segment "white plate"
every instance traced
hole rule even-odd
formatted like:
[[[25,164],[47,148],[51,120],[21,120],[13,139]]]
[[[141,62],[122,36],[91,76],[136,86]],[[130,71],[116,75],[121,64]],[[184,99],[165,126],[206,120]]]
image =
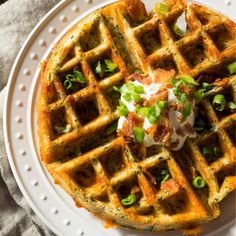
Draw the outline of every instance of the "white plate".
[[[106,236],[111,235],[115,236],[132,235],[157,235],[156,233],[146,233],[126,230],[118,228],[116,229],[104,229],[102,222],[84,209],[76,208],[72,199],[58,186],[54,184],[51,177],[40,161],[36,131],[36,106],[37,94],[39,86],[39,64],[43,59],[47,57],[53,46],[72,25],[90,12],[99,7],[112,2],[112,1],[103,2],[100,0],[87,1],[79,0],[64,0],[51,10],[39,23],[31,33],[20,51],[13,66],[10,76],[7,91],[4,110],[4,130],[5,142],[9,161],[14,175],[19,186],[27,201],[36,213],[48,226],[52,230],[58,235],[67,235]],[[201,235],[216,236],[231,236],[236,235],[236,227],[233,223],[234,215],[234,197],[232,193],[222,204],[222,216],[215,221],[203,226],[204,233]],[[197,0],[197,1],[221,12],[227,15],[236,21],[235,8],[236,10],[236,0]],[[156,1],[154,0],[145,0],[148,10],[152,9]],[[160,233],[158,235],[175,236],[180,235],[180,232],[169,232],[164,234]]]

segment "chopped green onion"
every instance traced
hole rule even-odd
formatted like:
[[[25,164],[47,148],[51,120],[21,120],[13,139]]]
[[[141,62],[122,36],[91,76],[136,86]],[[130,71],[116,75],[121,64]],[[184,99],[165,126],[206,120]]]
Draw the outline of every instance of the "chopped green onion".
[[[143,128],[138,127],[134,127],[133,130],[134,138],[137,143],[143,143],[145,135]]]
[[[78,82],[82,84],[88,83],[87,82],[83,74],[81,73],[83,72],[77,71],[76,70],[73,72],[75,77],[76,78],[70,79],[72,82]]]
[[[206,129],[207,124],[205,120],[203,119],[196,119],[195,124],[194,126],[197,131],[203,131],[204,129],[205,127]]]
[[[136,85],[135,88],[135,92],[139,94],[143,94],[144,93],[144,89],[143,86],[139,85]]]
[[[214,96],[213,100],[213,104],[214,108],[218,111],[223,111],[225,109],[226,101],[226,100],[223,94],[218,94]]]
[[[126,116],[129,112],[129,111],[125,105],[120,99],[119,102],[119,106],[117,108],[120,116]]]
[[[152,115],[148,115],[147,119],[148,119],[151,124],[153,124],[157,122],[158,118],[158,117]]]
[[[204,148],[203,146],[202,152],[205,157],[209,156],[213,154],[213,148],[211,147],[205,146]]]
[[[185,119],[186,118],[191,114],[191,112],[192,107],[191,103],[187,103],[184,107],[184,108],[181,112]]]
[[[140,95],[141,94],[133,93],[132,96],[134,101],[138,103],[142,101],[142,99]]]
[[[200,176],[198,176],[194,178],[192,182],[192,186],[197,189],[199,189],[204,188],[206,184],[204,179]]]
[[[120,88],[116,86],[113,86],[113,89],[118,92],[120,93]]]
[[[110,60],[109,59],[105,59],[104,61],[106,66],[105,72],[110,72],[108,73],[113,72],[116,70],[117,66],[118,67],[116,63],[114,63]]]
[[[131,93],[127,93],[121,96],[128,102],[132,101],[132,97]]]
[[[196,96],[194,97],[198,100],[202,100],[204,98],[206,89],[201,89],[197,90],[197,91],[194,96]]]
[[[233,102],[228,102],[227,105],[228,108],[234,110],[236,109],[236,104]]]
[[[236,72],[236,62],[234,62],[232,63],[227,66],[227,68],[230,74],[235,74]]]
[[[182,93],[179,98],[179,100],[181,103],[185,103],[187,100],[187,94],[186,93]]]
[[[102,65],[101,61],[99,61],[95,69],[95,73],[99,75],[100,78],[103,78],[105,74],[105,70],[104,65]]]
[[[162,184],[168,180],[170,176],[170,175],[169,171],[164,169],[164,170],[161,171],[162,179],[161,184]]]
[[[168,108],[168,102],[166,101],[161,101],[157,103],[157,105],[161,110],[162,111],[164,109]]]
[[[188,75],[182,77],[181,78],[185,83],[193,85],[198,85],[198,84],[194,79],[194,78]]]
[[[167,15],[169,11],[169,9],[167,5],[163,3],[160,3],[156,6],[158,7],[158,11],[162,14]]]
[[[130,206],[136,203],[137,199],[136,195],[134,194],[130,194],[127,198],[123,198],[121,201],[122,205],[126,206]]]
[[[207,91],[211,89],[212,87],[212,85],[208,83],[204,82],[202,84],[202,88],[206,89]]]
[[[66,79],[63,84],[66,89],[68,90],[68,89],[72,88],[72,84],[70,80]]]
[[[172,27],[172,28],[176,35],[181,36],[184,34],[183,30],[179,28],[180,27],[176,24],[175,23]]]
[[[130,92],[135,92],[135,85],[132,83],[128,83],[124,84],[121,88],[121,93]]]
[[[137,107],[137,114],[143,117],[144,117],[148,116],[149,112],[149,108],[147,107]]]
[[[177,96],[179,92],[178,88],[174,87],[173,90],[174,95]]]
[[[116,122],[112,124],[106,129],[105,133],[107,137],[108,136],[114,132],[116,131],[118,123],[117,125],[117,122]]]

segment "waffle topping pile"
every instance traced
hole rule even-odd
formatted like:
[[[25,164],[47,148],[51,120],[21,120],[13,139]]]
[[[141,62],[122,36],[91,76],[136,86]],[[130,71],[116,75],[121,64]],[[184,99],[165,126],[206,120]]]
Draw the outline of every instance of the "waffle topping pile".
[[[195,101],[194,97],[195,85],[198,85],[191,76],[185,76],[178,78],[171,78],[175,75],[175,70],[167,71],[162,69],[158,69],[153,77],[144,74],[134,73],[130,77],[131,82],[126,83],[121,88],[113,87],[121,93],[118,110],[121,116],[118,123],[118,134],[124,137],[124,139],[128,141],[133,140],[138,143],[144,144],[146,147],[158,144],[170,147],[173,150],[179,150],[184,144],[185,139],[188,137],[195,137],[196,133],[194,128],[193,128],[195,117],[194,113]]]

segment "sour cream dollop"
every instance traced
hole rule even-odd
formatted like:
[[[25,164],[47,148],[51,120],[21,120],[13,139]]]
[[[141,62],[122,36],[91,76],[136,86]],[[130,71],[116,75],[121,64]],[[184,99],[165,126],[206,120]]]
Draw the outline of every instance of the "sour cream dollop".
[[[195,119],[194,111],[195,109],[195,100],[187,97],[185,99],[185,104],[191,104],[188,108],[188,114],[183,118],[183,113],[180,109],[176,109],[176,104],[180,104],[180,98],[175,95],[174,91],[175,87],[170,84],[164,84],[156,82],[152,79],[152,83],[147,84],[136,80],[128,83],[133,85],[136,87],[143,87],[143,92],[139,94],[141,98],[142,102],[135,102],[132,98],[127,99],[124,95],[128,93],[127,89],[121,88],[121,103],[128,109],[128,114],[120,116],[118,123],[117,129],[118,135],[122,129],[123,133],[127,132],[124,127],[124,122],[129,122],[128,117],[130,113],[134,113],[138,116],[144,120],[141,127],[144,131],[145,137],[144,135],[143,145],[147,147],[154,145],[164,145],[175,151],[179,150],[182,148],[187,137],[193,137],[195,133],[193,128]],[[150,106],[146,105],[154,96],[160,93],[163,89],[163,86],[167,95],[167,96],[165,101],[169,104],[165,111],[165,115],[168,121],[166,122],[169,130],[171,130],[168,137],[168,141],[163,144],[162,140],[157,140],[154,136],[149,134],[151,133],[148,131],[154,127],[157,128],[160,124],[159,122],[162,115],[159,110],[159,119],[155,122],[150,122],[149,116],[141,117],[137,112],[138,107],[148,107],[150,110]],[[131,137],[135,137],[132,134]],[[175,104],[175,106],[172,105]]]

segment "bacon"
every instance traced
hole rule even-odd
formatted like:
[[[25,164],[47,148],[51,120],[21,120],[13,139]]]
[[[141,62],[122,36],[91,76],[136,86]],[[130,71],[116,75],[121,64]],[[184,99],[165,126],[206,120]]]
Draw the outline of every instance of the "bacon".
[[[159,125],[157,125],[156,130],[155,129],[154,135],[153,137],[155,142],[160,142],[165,145],[168,141],[171,135],[172,131],[172,129],[168,127],[161,124]]]
[[[137,20],[141,20],[145,18],[146,16],[147,18],[147,12],[145,6],[143,2],[139,0],[124,0],[125,4],[126,4],[127,10],[131,17]]]
[[[169,105],[174,111],[178,110],[179,111],[183,110],[184,106],[184,104],[175,102],[171,102]]]
[[[171,193],[174,194],[175,194],[179,192],[181,187],[180,186],[173,178],[172,178],[168,180],[161,185],[161,190],[166,190]]]
[[[132,81],[137,81],[141,83],[146,85],[150,85],[152,82],[152,80],[149,75],[145,74],[133,73],[134,74],[130,75],[129,79]]]
[[[196,170],[194,166],[191,166],[190,169],[190,171],[192,179],[194,179],[196,176]]]
[[[188,95],[191,95],[189,94],[193,93],[193,89],[188,86],[189,85],[180,85],[179,88],[180,92],[185,93]]]
[[[171,78],[175,75],[175,70],[173,69],[169,70],[169,71],[159,68],[155,71],[155,82],[165,84],[169,82]]]
[[[220,86],[225,87],[229,82],[229,78],[225,78],[221,79],[219,78],[215,80],[216,81],[212,83],[213,86],[217,86],[222,87]]]
[[[134,185],[131,190],[131,193],[134,194],[140,193],[141,191],[140,187],[138,185]]]
[[[74,96],[70,95],[66,98],[66,101],[71,105],[73,105],[75,103],[75,99]]]
[[[144,106],[151,106],[160,101],[166,101],[168,98],[168,90],[165,88],[161,89],[163,90],[160,89],[157,93],[152,95],[149,100],[148,100],[144,102]]]

